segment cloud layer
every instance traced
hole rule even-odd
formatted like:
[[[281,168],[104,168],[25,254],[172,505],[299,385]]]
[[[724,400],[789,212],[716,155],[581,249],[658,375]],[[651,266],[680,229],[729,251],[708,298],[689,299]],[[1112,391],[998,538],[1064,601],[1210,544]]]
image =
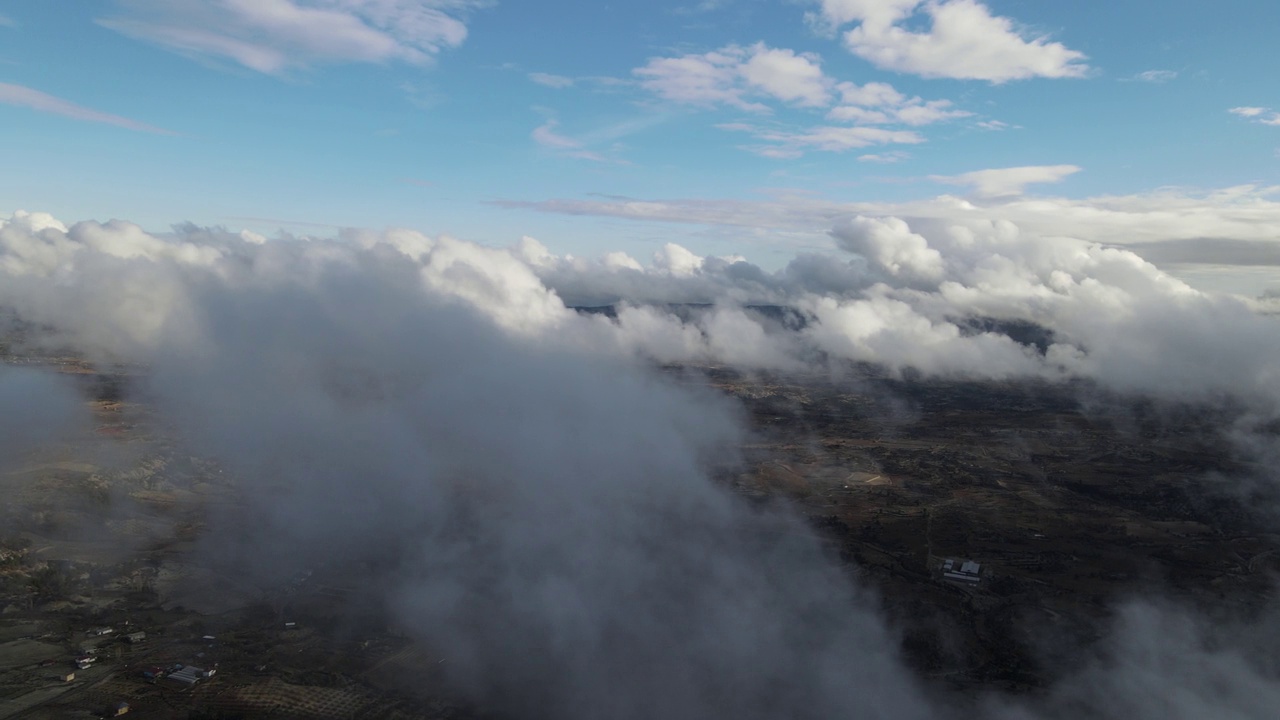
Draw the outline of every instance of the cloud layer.
[[[532,238],[504,250],[406,230],[350,231],[336,239],[255,236],[187,226],[159,236],[126,222],[65,224],[46,214],[18,213],[0,223],[0,304],[95,359],[136,363],[148,401],[194,452],[216,459],[242,480],[237,518],[212,519],[216,552],[231,553],[246,573],[279,578],[320,561],[360,569],[370,594],[447,663],[452,682],[490,707],[534,717],[814,717],[951,718],[898,659],[894,637],[873,605],[786,511],[750,509],[711,478],[735,470],[744,431],[731,403],[659,378],[645,359],[777,370],[834,370],[851,361],[944,377],[1082,379],[1116,391],[1195,403],[1229,400],[1260,424],[1280,418],[1280,321],[1241,299],[1197,292],[1128,251],[1077,239],[1032,235],[1008,220],[931,221],[853,214],[830,223],[838,255],[801,255],[777,272],[668,245],[646,264],[619,252],[596,258],[557,257]],[[1260,649],[1170,610],[1139,603],[1122,613],[1098,657],[1038,699],[988,698],[986,716],[1007,719],[1072,717],[1082,707],[1103,718],[1266,717],[1277,689],[1273,644]],[[32,390],[59,398],[37,379],[0,376],[0,404],[29,403]],[[1044,330],[1044,344],[1025,344],[1000,331],[1001,321],[1027,322]],[[619,302],[612,316],[569,306]],[[760,310],[765,303],[788,307],[786,316]],[[40,427],[64,425],[58,413]]]

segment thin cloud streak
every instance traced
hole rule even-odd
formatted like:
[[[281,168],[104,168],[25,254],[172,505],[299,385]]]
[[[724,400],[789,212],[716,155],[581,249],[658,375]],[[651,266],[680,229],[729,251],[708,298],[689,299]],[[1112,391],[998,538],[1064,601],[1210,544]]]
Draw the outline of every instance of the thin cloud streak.
[[[6,83],[0,83],[0,103],[31,109],[83,121],[106,124],[136,131],[172,136],[178,133],[124,117],[91,109],[25,86]]]

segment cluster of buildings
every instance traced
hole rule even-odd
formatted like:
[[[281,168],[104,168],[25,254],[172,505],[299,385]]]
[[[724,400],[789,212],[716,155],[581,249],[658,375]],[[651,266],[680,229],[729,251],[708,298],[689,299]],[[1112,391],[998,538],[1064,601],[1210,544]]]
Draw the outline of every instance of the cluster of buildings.
[[[956,582],[971,584],[976,584],[980,582],[981,565],[975,561],[947,558],[942,564],[940,569],[944,579]]]
[[[182,688],[191,688],[201,681],[212,678],[217,672],[217,668],[204,669],[193,666],[179,664],[174,666],[164,677],[167,682]]]

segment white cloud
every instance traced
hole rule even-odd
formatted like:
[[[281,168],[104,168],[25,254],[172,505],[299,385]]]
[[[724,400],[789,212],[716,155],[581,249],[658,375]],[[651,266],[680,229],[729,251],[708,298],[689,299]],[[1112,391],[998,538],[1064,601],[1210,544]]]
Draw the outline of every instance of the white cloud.
[[[909,100],[890,84],[879,82],[871,82],[860,86],[854,83],[842,83],[840,87],[842,103],[852,105],[865,107],[896,106],[905,103]]]
[[[803,106],[818,107],[826,106],[830,100],[829,86],[833,83],[824,76],[817,58],[812,55],[799,55],[788,49],[771,49],[760,43],[752,47],[750,57],[741,66],[739,72],[749,84],[780,100],[796,103]]]
[[[832,109],[827,115],[828,119],[835,121],[866,125],[887,124],[893,122],[895,118],[891,113],[883,110],[854,106],[841,106]]]
[[[1028,236],[1050,238],[1072,237],[1106,246],[1129,247],[1185,278],[1209,278],[1203,282],[1221,290],[1256,294],[1263,288],[1280,283],[1280,244],[1275,231],[1280,225],[1280,186],[1245,186],[1208,190],[1168,188],[1140,194],[1071,198],[1047,196],[961,199],[950,195],[902,202],[841,202],[810,196],[791,196],[755,201],[707,198],[681,200],[609,199],[556,199],[537,202],[504,201],[498,205],[574,215],[589,215],[724,228],[738,237],[744,231],[777,238],[802,248],[830,246],[829,228],[850,216],[901,217],[916,227],[936,226],[970,228],[975,232],[1002,222],[1015,223]]]
[[[558,89],[572,86],[575,82],[573,78],[551,74],[538,72],[528,73],[528,78],[535,83]]]
[[[1132,80],[1157,84],[1172,81],[1178,77],[1178,72],[1170,70],[1148,70],[1133,76]]]
[[[835,226],[831,233],[840,248],[861,255],[894,276],[909,279],[937,280],[943,275],[943,259],[938,251],[930,247],[928,241],[920,234],[912,232],[906,222],[898,218],[872,218],[859,215]]]
[[[173,135],[173,132],[124,117],[87,108],[57,97],[24,86],[5,83],[0,83],[0,103],[37,110],[78,120],[107,124],[131,130],[160,134]]]
[[[795,55],[791,50],[775,50],[758,43],[750,49],[732,45],[702,54],[688,54],[678,57],[650,59],[646,65],[633,70],[643,88],[668,101],[705,107],[724,105],[751,112],[763,113],[769,111],[768,105],[748,100],[748,96],[762,94],[779,99],[809,101],[814,97],[812,72],[816,69],[821,84],[821,72],[810,58]],[[797,89],[787,84],[787,79],[797,76],[808,82]]]
[[[741,47],[731,46],[724,49],[701,54],[691,54],[670,58],[652,58],[645,66],[632,70],[641,80],[641,86],[665,100],[680,103],[709,107],[722,104],[753,112],[765,112],[768,108],[758,103],[748,103],[743,97],[746,91],[738,84],[739,76],[738,67],[742,59]]]
[[[585,149],[582,141],[554,132],[559,122],[551,119],[535,129],[531,135],[535,142],[544,147],[563,152],[566,156],[599,162],[603,162],[607,160],[603,155]]]
[[[1268,111],[1267,108],[1242,106],[1243,107],[1235,107],[1228,110],[1230,113],[1249,118],[1256,117]]]
[[[0,15],[0,27],[14,27],[15,25],[14,21],[10,18],[4,15]]]
[[[921,125],[971,115],[968,111],[955,110],[949,100],[926,101],[919,97],[907,97],[887,83],[875,82],[860,85],[850,82],[839,82],[823,73],[819,56],[769,47],[761,42],[747,48],[731,45],[704,54],[688,54],[673,58],[653,58],[644,66],[632,72],[641,78],[642,87],[669,101],[708,107],[724,105],[762,114],[771,109],[760,100],[773,100],[807,108],[828,108],[838,96],[839,103],[828,112],[828,119],[867,124],[894,124]]]
[[[261,73],[276,74],[321,63],[401,61],[416,64],[426,63],[442,49],[459,46],[466,37],[465,13],[486,0],[219,0],[120,0],[116,14],[97,21],[106,28],[191,56],[228,59]]]
[[[581,143],[571,138],[556,133],[554,129],[558,126],[558,122],[554,120],[549,120],[534,130],[532,134],[533,139],[541,145],[547,147],[564,149],[569,148],[577,148],[581,147]]]
[[[901,123],[912,126],[918,126],[930,124],[946,120],[970,116],[973,114],[966,111],[951,109],[951,102],[947,100],[936,100],[927,102],[913,102],[895,109],[896,119]]]
[[[910,154],[905,152],[895,151],[890,152],[859,155],[857,160],[861,162],[866,162],[884,164],[896,163],[910,158]]]
[[[1280,126],[1280,112],[1274,111],[1269,108],[1246,106],[1240,107],[1230,108],[1228,112],[1260,124],[1275,126]]]
[[[988,120],[976,123],[977,127],[985,130],[994,131],[1001,131],[1012,128],[1016,128],[1018,126],[1013,126],[1005,122],[998,120]]]
[[[857,125],[896,125],[917,127],[973,114],[953,107],[950,101],[905,96],[888,83],[872,82],[861,86],[850,82],[838,82],[823,73],[819,57],[757,44],[748,48],[732,45],[704,54],[689,54],[674,58],[655,58],[633,72],[641,78],[641,86],[665,100],[704,107],[726,106],[760,114],[772,112],[770,106],[761,101],[774,100],[799,108],[826,109],[826,120]],[[720,123],[720,129],[749,132],[770,144],[748,148],[764,157],[795,158],[810,150],[837,152],[876,144],[924,142],[924,137],[912,131],[828,126],[800,129],[763,127],[741,122]]]
[[[851,52],[883,69],[909,73],[931,78],[975,79],[998,83],[1036,77],[1063,78],[1084,76],[1088,71],[1084,55],[1044,36],[1030,36],[1017,28],[1012,20],[992,14],[987,6],[975,0],[821,0],[821,22],[832,29],[855,21],[859,24],[844,34],[844,43]],[[913,31],[901,24],[919,13],[929,16],[930,26],[927,31]]]
[[[949,100],[936,100],[926,101],[919,97],[907,97],[887,83],[874,82],[861,85],[845,82],[838,85],[840,93],[840,104],[829,111],[827,115],[828,119],[859,124],[901,124],[911,126],[921,126],[952,119],[971,116],[971,112],[955,109]]]
[[[1054,166],[1030,166],[982,170],[966,173],[956,176],[929,176],[932,180],[948,184],[970,186],[979,197],[992,198],[1021,195],[1028,184],[1054,183],[1080,171],[1080,167],[1072,165],[1056,165]]]
[[[770,144],[748,148],[758,154],[768,157],[783,159],[799,157],[807,151],[813,150],[837,153],[875,145],[896,144],[916,144],[925,142],[924,137],[913,131],[897,130],[859,126],[852,127],[840,126],[820,126],[795,131],[742,124],[728,124],[719,126],[723,129],[749,132],[757,139]]]
[[[821,19],[833,29],[855,21],[862,22],[880,27],[893,25],[911,15],[923,0],[819,0],[821,7]]]

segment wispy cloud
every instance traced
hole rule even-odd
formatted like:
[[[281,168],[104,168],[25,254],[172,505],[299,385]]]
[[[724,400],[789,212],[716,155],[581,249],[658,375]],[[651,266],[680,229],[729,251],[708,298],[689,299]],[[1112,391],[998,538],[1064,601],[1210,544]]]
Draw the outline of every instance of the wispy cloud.
[[[0,27],[12,27],[15,25],[14,21],[10,18],[4,15],[0,15]]]
[[[558,121],[551,119],[535,129],[531,135],[534,141],[539,145],[570,157],[598,162],[606,162],[609,160],[598,153],[585,149],[583,142],[556,132]]]
[[[222,0],[214,4],[197,0],[131,0],[119,3],[116,15],[98,20],[99,25],[186,55],[230,60],[260,73],[275,74],[323,63],[358,62],[381,63],[395,61],[425,64],[442,50],[462,44],[468,34],[464,19],[469,10],[487,4],[488,0],[406,0],[398,2],[379,0],[334,0],[319,8],[292,0]]]
[[[895,163],[911,158],[909,153],[898,151],[891,151],[884,153],[865,154],[857,157],[858,162],[864,162],[882,164],[890,164]]]
[[[1135,81],[1159,84],[1165,83],[1173,80],[1177,78],[1179,74],[1177,71],[1167,70],[1148,70],[1127,78],[1122,78],[1123,81]]]
[[[720,129],[745,132],[768,144],[746,147],[751,151],[765,157],[780,159],[790,159],[802,156],[805,152],[814,150],[838,153],[869,146],[893,144],[917,144],[926,141],[921,135],[913,131],[866,127],[821,126],[797,130],[778,129],[742,123],[719,124]]]
[[[1254,122],[1266,125],[1276,126],[1280,126],[1280,113],[1269,108],[1250,106],[1233,107],[1228,110],[1229,113],[1242,117]]]
[[[558,89],[572,86],[576,81],[572,78],[553,74],[538,72],[533,72],[528,74],[528,78],[535,83]]]
[[[169,135],[176,135],[172,131],[150,125],[124,117],[87,108],[66,100],[24,86],[5,83],[0,83],[0,103],[37,110],[78,120],[112,125],[130,130]]]
[[[1080,167],[1073,165],[1056,165],[1052,166],[1029,166],[981,170],[954,176],[930,176],[931,180],[941,183],[971,187],[977,196],[987,198],[1009,197],[1022,195],[1027,185],[1058,182],[1069,176],[1081,171]]]
[[[977,121],[976,126],[981,129],[991,131],[1003,131],[1009,129],[1016,129],[1021,126],[1012,125],[1003,121],[996,120]]]

